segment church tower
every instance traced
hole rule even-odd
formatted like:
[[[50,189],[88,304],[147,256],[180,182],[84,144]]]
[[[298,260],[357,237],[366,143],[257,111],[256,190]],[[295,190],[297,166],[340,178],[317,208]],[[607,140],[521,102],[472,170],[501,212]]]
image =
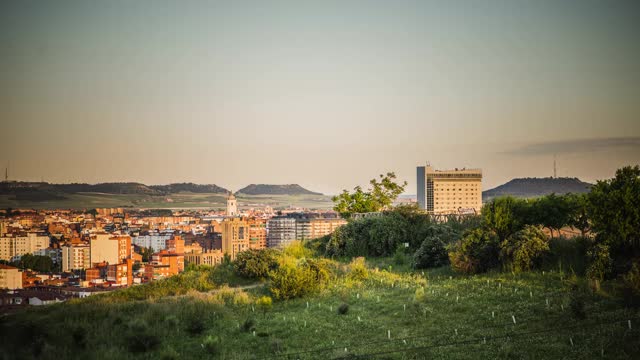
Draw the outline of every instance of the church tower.
[[[237,201],[235,197],[232,192],[230,192],[227,201],[226,215],[229,216],[237,216],[238,214],[237,205]]]

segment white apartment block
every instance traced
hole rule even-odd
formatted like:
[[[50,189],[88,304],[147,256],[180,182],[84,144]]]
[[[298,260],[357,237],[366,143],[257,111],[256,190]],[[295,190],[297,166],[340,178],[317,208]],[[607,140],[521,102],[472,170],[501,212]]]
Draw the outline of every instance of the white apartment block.
[[[50,240],[48,236],[44,236],[37,233],[29,233],[25,235],[9,236],[0,237],[0,260],[12,261],[10,260],[16,256],[21,256],[27,254],[33,254],[37,251],[45,249],[49,247]]]

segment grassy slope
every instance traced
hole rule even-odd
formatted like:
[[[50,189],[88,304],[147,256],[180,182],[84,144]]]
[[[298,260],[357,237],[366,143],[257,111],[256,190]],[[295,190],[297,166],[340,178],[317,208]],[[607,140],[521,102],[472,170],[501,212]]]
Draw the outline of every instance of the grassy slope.
[[[157,208],[226,208],[226,195],[209,193],[179,193],[166,196],[131,195],[89,193],[66,195],[67,199],[52,201],[16,201],[5,195],[0,195],[0,207],[48,209],[62,208],[83,209],[89,208],[112,207]],[[255,207],[269,205],[275,208],[284,208],[289,206],[322,209],[328,209],[332,207],[331,199],[327,196],[311,195],[298,195],[294,196],[280,195],[240,195],[239,200],[240,207]]]
[[[470,277],[450,277],[448,270],[440,269],[412,277],[406,274],[396,276],[381,272],[361,284],[343,279],[322,294],[311,298],[274,302],[274,308],[264,316],[243,302],[263,294],[266,289],[251,289],[248,294],[226,290],[221,293],[196,293],[143,301],[118,301],[117,296],[91,299],[30,310],[3,320],[2,332],[13,329],[6,339],[11,348],[1,351],[3,358],[14,358],[20,350],[28,358],[38,343],[44,351],[39,358],[156,358],[160,357],[207,358],[246,359],[284,358],[301,359],[322,359],[387,352],[378,358],[393,359],[453,358],[518,358],[545,359],[601,357],[602,351],[607,358],[631,358],[640,351],[640,320],[637,313],[622,308],[617,301],[603,293],[586,299],[587,319],[577,320],[570,313],[566,276],[560,273],[492,274]],[[149,333],[158,337],[160,343],[148,353],[132,353],[129,348],[134,333]],[[187,332],[194,319],[203,319],[206,328],[200,333],[194,334]],[[249,317],[256,320],[256,336],[250,331],[241,331],[241,326]],[[415,301],[415,290],[428,278],[424,300]],[[343,302],[351,304],[347,315],[338,315],[336,309]],[[208,339],[217,338],[211,347],[203,346]],[[634,319],[632,331],[628,329],[626,319]],[[81,331],[87,336],[72,336]],[[625,322],[611,324],[617,318]],[[391,330],[391,341],[386,337]]]

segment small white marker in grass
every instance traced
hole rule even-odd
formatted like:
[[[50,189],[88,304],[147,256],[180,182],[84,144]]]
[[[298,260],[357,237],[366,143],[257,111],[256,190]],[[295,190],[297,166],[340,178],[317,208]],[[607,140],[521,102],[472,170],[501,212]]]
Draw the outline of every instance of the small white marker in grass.
[[[492,311],[492,318],[495,318],[495,313],[496,312]]]
[[[256,332],[254,329],[253,334],[254,338],[256,336]]]
[[[532,298],[532,291],[530,291],[530,298]]]
[[[574,344],[572,339],[570,336],[570,343],[573,348]]]
[[[561,303],[561,310],[564,310],[564,307]]]
[[[359,315],[357,318],[360,323],[361,319]]]
[[[516,321],[516,319],[514,315],[513,316],[512,314],[512,319],[514,324],[518,323]]]
[[[335,341],[332,341],[332,345],[335,345]]]
[[[455,329],[455,334],[457,337],[458,333],[458,329]]]
[[[403,340],[404,345],[407,345],[407,341],[405,340]]]
[[[389,329],[387,335],[388,333],[388,339],[391,339],[391,333]]]
[[[380,296],[377,296],[377,302],[380,302]]]
[[[549,300],[550,299],[546,298],[546,306],[549,307],[550,303],[549,305]]]
[[[357,299],[361,298],[360,297],[360,295],[358,292],[357,294]]]
[[[252,312],[255,312],[255,308],[252,304]]]
[[[333,308],[331,304],[330,309],[330,311],[333,311]]]
[[[456,298],[456,302],[460,301],[459,300],[459,296],[457,294]]]
[[[484,337],[483,340],[483,344],[486,344],[486,337]]]
[[[406,304],[403,304],[403,311],[406,311]]]
[[[631,324],[631,320],[628,320],[628,327],[631,331],[632,327]]]
[[[307,324],[306,319],[304,322],[304,326],[306,329]]]
[[[344,351],[344,352],[348,352],[348,350],[345,346]]]
[[[307,300],[306,304],[307,310],[309,307],[309,303]]]

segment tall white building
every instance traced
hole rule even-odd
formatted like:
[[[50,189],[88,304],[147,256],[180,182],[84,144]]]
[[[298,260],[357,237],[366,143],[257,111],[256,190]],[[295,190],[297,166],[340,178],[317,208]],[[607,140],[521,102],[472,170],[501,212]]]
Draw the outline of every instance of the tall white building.
[[[10,260],[16,256],[21,256],[28,253],[33,254],[37,251],[45,249],[49,247],[50,241],[49,237],[36,233],[28,233],[28,234],[16,236],[5,236],[0,238],[0,260],[12,261]]]
[[[238,215],[237,204],[237,200],[231,191],[227,200],[227,202],[226,215],[231,217],[236,216]]]
[[[436,170],[429,165],[425,166],[417,167],[417,200],[420,208],[426,210],[428,213],[439,214],[479,213],[482,206],[482,169],[472,169]]]

